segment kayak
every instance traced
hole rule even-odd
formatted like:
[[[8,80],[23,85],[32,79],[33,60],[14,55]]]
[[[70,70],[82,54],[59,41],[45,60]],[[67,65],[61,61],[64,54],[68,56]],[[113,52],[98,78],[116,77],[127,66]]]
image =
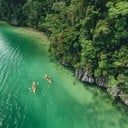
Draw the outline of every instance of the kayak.
[[[35,93],[37,89],[37,87],[35,83],[34,81],[31,88],[33,93]]]
[[[48,74],[45,74],[44,79],[45,79],[50,83],[52,83],[52,80],[50,78],[50,76],[46,75]]]

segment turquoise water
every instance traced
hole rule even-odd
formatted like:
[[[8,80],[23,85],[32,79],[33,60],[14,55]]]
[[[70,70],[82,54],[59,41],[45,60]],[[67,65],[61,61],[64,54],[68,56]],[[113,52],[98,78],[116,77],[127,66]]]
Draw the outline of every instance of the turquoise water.
[[[108,96],[96,88],[86,86],[85,88],[83,84],[76,80],[70,72],[64,69],[52,58],[48,52],[47,42],[40,40],[30,33],[21,34],[20,32],[15,31],[16,28],[4,26],[0,26],[0,128],[128,128],[128,124],[127,107],[125,110],[122,105],[121,107],[117,107]],[[30,88],[33,81],[37,81],[38,85],[37,91],[34,95],[28,88]],[[49,84],[46,80],[43,79],[43,74],[47,73],[52,76],[53,83]]]

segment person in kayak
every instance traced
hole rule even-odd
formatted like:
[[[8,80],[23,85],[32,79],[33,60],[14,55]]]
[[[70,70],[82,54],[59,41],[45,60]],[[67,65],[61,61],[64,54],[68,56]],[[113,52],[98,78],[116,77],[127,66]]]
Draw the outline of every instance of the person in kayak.
[[[32,87],[31,88],[33,93],[35,93],[37,89],[37,86],[35,82],[33,80]]]
[[[44,79],[46,79],[49,83],[53,82],[51,80],[51,76],[50,76],[46,74],[44,75]]]

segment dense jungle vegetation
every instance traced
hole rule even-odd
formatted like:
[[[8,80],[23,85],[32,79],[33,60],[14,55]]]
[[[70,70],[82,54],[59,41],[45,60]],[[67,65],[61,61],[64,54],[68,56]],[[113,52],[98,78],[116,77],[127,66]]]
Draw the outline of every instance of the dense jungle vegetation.
[[[58,61],[63,64],[73,69],[80,68],[88,70],[93,77],[107,77],[107,87],[117,86],[124,91],[128,93],[128,1],[126,0],[0,0],[0,20],[6,20],[8,23],[19,26],[26,26],[34,28],[47,33],[48,36],[51,41],[51,46],[50,50],[55,56]]]

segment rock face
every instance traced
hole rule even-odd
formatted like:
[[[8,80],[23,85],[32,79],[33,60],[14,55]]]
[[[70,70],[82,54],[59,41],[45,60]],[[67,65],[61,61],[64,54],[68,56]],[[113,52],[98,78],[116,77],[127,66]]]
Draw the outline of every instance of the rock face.
[[[98,86],[103,87],[105,87],[106,89],[107,83],[107,78],[103,77],[97,77],[96,79],[95,77],[95,82]]]
[[[87,71],[85,71],[83,76],[81,80],[84,82],[93,83],[94,83],[94,80],[91,76]]]
[[[66,67],[70,66],[64,61],[59,62],[64,66]]]
[[[119,87],[115,86],[109,88],[107,88],[107,91],[110,92],[108,93],[114,97],[119,97],[124,104],[127,105],[128,105],[128,95],[123,92]]]
[[[76,78],[80,80],[81,80],[82,77],[84,73],[85,72],[81,69],[76,69],[75,74]]]
[[[107,90],[109,93],[110,94],[114,97],[118,97],[118,95],[119,95],[121,91],[120,90],[117,86],[115,86],[107,88]]]
[[[107,82],[107,79],[104,77],[99,77],[95,78],[95,81],[94,79],[89,72],[89,71],[81,69],[76,69],[75,75],[76,77],[77,78],[83,82],[91,83],[91,84],[95,82],[98,86],[102,87],[106,87],[107,83],[106,85]]]
[[[18,26],[18,22],[16,18],[12,18],[10,22],[12,24],[10,25],[17,26]]]
[[[128,106],[128,95],[127,95],[118,87],[117,86],[107,87],[107,78],[103,77],[101,77],[93,78],[89,72],[89,71],[81,69],[76,69],[75,74],[76,78],[83,82],[93,84],[91,83],[95,83],[100,87],[104,87],[108,92],[111,96],[115,97],[119,97],[124,104]]]
[[[81,69],[77,69],[75,73],[76,78],[77,78],[83,82],[90,83],[90,84],[94,83],[94,79],[93,78],[88,71],[83,70]]]
[[[118,95],[124,104],[128,106],[128,95],[124,93],[121,91],[119,95]]]

